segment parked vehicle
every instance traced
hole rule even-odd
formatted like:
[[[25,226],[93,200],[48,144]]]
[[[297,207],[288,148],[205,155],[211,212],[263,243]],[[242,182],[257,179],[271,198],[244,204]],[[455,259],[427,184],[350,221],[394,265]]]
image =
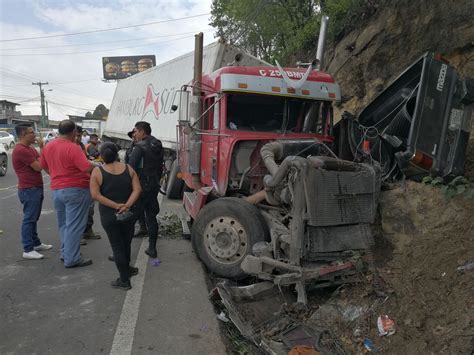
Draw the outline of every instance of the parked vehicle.
[[[83,120],[82,123],[82,128],[86,130],[90,134],[96,134],[100,137],[102,136],[105,123],[105,121],[97,120]]]
[[[57,137],[58,135],[57,131],[53,131],[55,130],[51,131],[48,131],[40,132],[40,135],[43,140],[44,144],[46,144]]]
[[[146,121],[150,123],[154,136],[162,141],[165,152],[165,177],[170,177],[164,188],[169,198],[181,198],[183,183],[180,177],[178,164],[176,160],[176,150],[178,114],[170,108],[179,103],[179,95],[177,95],[182,85],[191,82],[193,75],[193,51],[135,75],[129,78],[118,81],[117,86],[103,132],[104,139],[113,141],[123,148],[127,147],[132,143],[127,135],[137,121]],[[232,62],[237,66],[267,64],[252,56],[242,52],[236,47],[220,42],[216,42],[205,47],[203,51],[203,72],[208,74]]]
[[[6,145],[8,144],[0,144],[0,176],[5,176],[7,172],[8,168],[8,159],[7,150],[10,148]]]
[[[6,144],[8,147],[8,149],[13,149],[15,145],[15,139],[13,135],[5,131],[0,131],[0,144]]]

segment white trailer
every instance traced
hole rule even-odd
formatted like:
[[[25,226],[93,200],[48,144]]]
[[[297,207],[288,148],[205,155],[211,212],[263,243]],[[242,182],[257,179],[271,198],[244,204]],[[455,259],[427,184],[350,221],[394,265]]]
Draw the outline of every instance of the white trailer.
[[[176,149],[176,129],[178,117],[178,112],[172,112],[171,107],[179,104],[179,91],[183,85],[192,83],[194,62],[194,51],[181,56],[128,78],[118,81],[103,134],[107,138],[126,148],[131,142],[127,134],[134,126],[137,121],[146,121],[151,124],[153,136],[161,140],[165,149],[166,156],[174,157]],[[224,66],[231,65],[247,66],[268,64],[244,52],[235,47],[218,41],[203,47],[203,74],[208,74]]]
[[[90,133],[94,133],[98,135],[101,137],[103,133],[103,129],[105,124],[105,121],[97,120],[83,120],[82,123],[82,127],[83,129],[87,129]]]

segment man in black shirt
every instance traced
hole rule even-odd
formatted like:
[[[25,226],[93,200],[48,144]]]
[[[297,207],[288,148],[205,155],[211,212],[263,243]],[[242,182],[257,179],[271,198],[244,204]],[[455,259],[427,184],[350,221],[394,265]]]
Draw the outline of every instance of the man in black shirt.
[[[137,173],[139,177],[142,189],[142,194],[138,203],[138,207],[137,216],[144,210],[149,239],[149,246],[145,253],[152,258],[157,258],[156,244],[158,236],[158,225],[157,216],[159,212],[158,194],[160,186],[160,181],[162,172],[163,154],[162,142],[151,135],[151,128],[149,123],[144,121],[140,121],[135,124],[133,136],[136,142],[134,147],[129,157],[129,164]]]
[[[139,226],[139,230],[134,236],[134,238],[145,237],[148,235],[148,234],[145,217],[144,213],[141,213],[138,217]],[[132,139],[132,143],[130,147],[126,149],[125,160],[125,164],[129,164],[130,160],[130,156],[135,146],[136,142],[135,138],[134,137],[134,130],[131,131],[126,134]]]

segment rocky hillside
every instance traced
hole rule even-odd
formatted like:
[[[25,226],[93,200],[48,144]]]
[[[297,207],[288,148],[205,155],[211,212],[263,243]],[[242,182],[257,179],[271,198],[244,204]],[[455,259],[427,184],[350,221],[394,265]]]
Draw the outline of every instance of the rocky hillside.
[[[356,114],[409,65],[427,51],[440,53],[455,67],[462,76],[474,77],[474,1],[466,0],[401,0],[397,1],[379,0],[374,14],[357,24],[355,29],[338,42],[329,45],[326,55],[326,71],[334,75],[341,87],[343,103],[335,117],[339,117],[339,113],[345,110]]]

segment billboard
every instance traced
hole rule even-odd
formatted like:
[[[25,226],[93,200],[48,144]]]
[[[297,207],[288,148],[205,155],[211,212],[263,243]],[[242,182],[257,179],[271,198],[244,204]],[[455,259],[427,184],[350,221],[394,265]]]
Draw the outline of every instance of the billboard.
[[[156,65],[155,55],[142,55],[138,56],[128,56],[106,57],[102,57],[103,71],[104,79],[109,80],[113,80],[126,78],[130,76],[143,71],[152,67]]]

